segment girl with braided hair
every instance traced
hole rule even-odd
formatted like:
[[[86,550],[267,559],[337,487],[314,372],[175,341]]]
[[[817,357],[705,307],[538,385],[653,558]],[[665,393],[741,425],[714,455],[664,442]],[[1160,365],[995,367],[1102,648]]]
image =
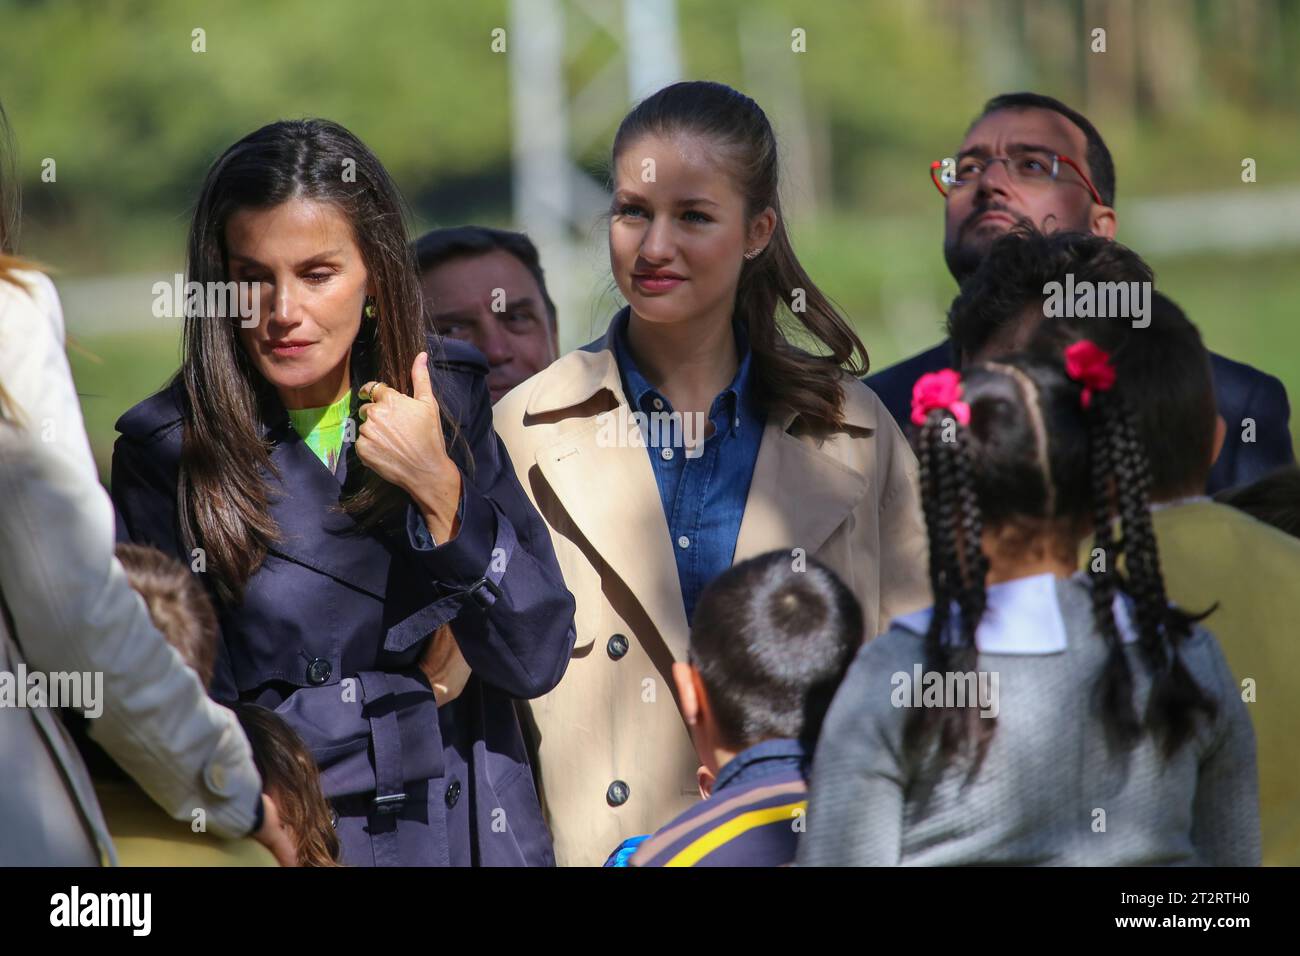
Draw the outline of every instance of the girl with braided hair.
[[[921,377],[913,393],[922,497],[928,532],[933,608],[896,618],[886,633],[862,647],[828,713],[814,761],[807,827],[798,856],[803,865],[1062,865],[1259,864],[1260,850],[1254,733],[1230,671],[1213,636],[1167,600],[1148,511],[1149,470],[1107,354],[1086,339],[1065,350],[1065,361],[1019,356]],[[1090,533],[1096,535],[1087,569],[1077,571],[1078,544]]]

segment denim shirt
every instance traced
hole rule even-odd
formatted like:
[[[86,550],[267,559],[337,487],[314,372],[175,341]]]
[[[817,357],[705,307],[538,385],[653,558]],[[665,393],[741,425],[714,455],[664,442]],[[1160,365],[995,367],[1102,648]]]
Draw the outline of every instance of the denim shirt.
[[[751,372],[751,353],[745,331],[738,323],[734,325],[739,365],[732,383],[713,400],[707,417],[716,430],[691,457],[670,442],[651,447],[657,435],[699,435],[698,430],[651,429],[646,445],[673,544],[686,617],[689,624],[700,593],[711,579],[731,565],[766,419],[754,400]],[[631,311],[625,308],[615,319],[614,352],[630,407],[649,416],[673,413],[669,401],[644,378],[632,358],[626,333]]]

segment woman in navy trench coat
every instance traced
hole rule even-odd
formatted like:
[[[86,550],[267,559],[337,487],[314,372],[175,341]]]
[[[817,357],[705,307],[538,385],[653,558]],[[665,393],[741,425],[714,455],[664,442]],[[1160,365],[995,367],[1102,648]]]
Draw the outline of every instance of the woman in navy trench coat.
[[[425,337],[395,191],[378,161],[346,130],[322,121],[273,123],[236,144],[212,167],[200,199],[190,239],[189,274],[193,282],[236,280],[262,292],[259,325],[219,317],[200,300],[187,311],[184,363],[173,383],[121,416],[113,459],[112,492],[120,517],[119,535],[175,554],[196,570],[218,602],[223,640],[212,695],[223,700],[251,700],[273,708],[303,737],[321,767],[323,788],[334,809],[345,865],[550,865],[554,862],[511,700],[543,695],[560,680],[574,642],[573,599],[564,586],[545,527],[525,496],[493,427],[484,359],[468,345]],[[359,435],[349,426],[333,472],[292,423],[286,407],[310,408],[343,400],[361,401]],[[471,673],[458,696],[437,705],[430,661],[451,659]],[[338,175],[342,159],[355,160],[355,184]],[[455,643],[433,648],[448,624]]]

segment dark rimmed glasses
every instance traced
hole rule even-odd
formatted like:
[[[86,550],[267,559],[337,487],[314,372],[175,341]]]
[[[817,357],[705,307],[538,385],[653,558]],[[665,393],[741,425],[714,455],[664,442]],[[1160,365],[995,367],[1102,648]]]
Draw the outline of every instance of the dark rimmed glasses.
[[[993,163],[1003,163],[1010,180],[1026,186],[1043,186],[1058,180],[1062,166],[1068,166],[1076,172],[1096,204],[1106,205],[1088,177],[1076,162],[1064,155],[1030,149],[1009,152],[1007,156],[983,158],[969,155],[956,160],[952,159],[938,160],[930,164],[931,178],[941,195],[948,199],[949,192],[975,183]]]

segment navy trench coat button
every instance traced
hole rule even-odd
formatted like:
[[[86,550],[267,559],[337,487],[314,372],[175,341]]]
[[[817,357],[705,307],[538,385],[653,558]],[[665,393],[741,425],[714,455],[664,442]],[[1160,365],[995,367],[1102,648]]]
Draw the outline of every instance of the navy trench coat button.
[[[324,659],[318,658],[311,661],[308,666],[306,672],[306,678],[309,683],[315,685],[322,685],[329,681],[332,672],[332,668],[329,662]]]
[[[453,780],[446,790],[445,797],[445,801],[446,805],[449,809],[454,807],[458,801],[459,796],[461,792],[461,783],[457,780]]]
[[[614,780],[609,786],[607,790],[606,796],[608,803],[612,806],[619,806],[625,803],[628,799],[630,795],[630,788],[624,781],[618,780]]]
[[[629,648],[629,642],[626,636],[619,634],[614,634],[609,640],[607,644],[607,652],[612,659],[618,660],[625,656]]]

